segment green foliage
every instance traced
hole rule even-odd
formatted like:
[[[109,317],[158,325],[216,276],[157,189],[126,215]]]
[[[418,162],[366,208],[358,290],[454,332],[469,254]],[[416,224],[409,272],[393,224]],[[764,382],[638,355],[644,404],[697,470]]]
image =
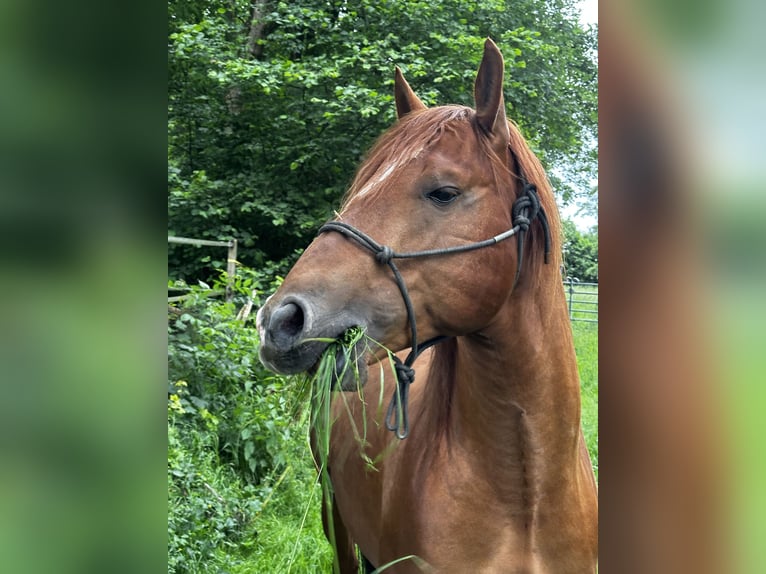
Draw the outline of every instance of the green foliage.
[[[244,294],[260,295],[259,284],[266,281],[244,268],[236,285],[240,298],[229,304],[207,298],[207,288],[193,287],[189,299],[169,315],[168,378],[168,571],[173,573],[194,572],[215,572],[234,570],[251,561],[250,555],[269,542],[262,540],[264,523],[291,522],[290,539],[281,541],[288,547],[282,549],[296,565],[292,572],[314,572],[323,570],[330,554],[322,534],[317,510],[310,516],[313,469],[307,447],[307,417],[296,403],[293,381],[268,373],[257,360],[257,331],[236,318],[236,311]],[[304,533],[299,524],[306,522],[313,527]]]
[[[597,120],[595,30],[583,31],[574,13],[575,0],[523,0],[511,4],[498,0],[465,3],[457,0],[333,2],[310,0],[300,2],[195,0],[169,4],[169,230],[177,235],[214,239],[237,238],[242,246],[242,262],[255,268],[270,260],[287,266],[337,204],[364,152],[394,120],[393,68],[399,64],[426,104],[459,103],[472,104],[472,85],[486,36],[496,39],[506,58],[506,100],[510,113],[548,166],[568,167],[568,185],[577,185],[576,178],[587,179],[596,167],[587,142],[594,141]],[[206,278],[212,267],[221,266],[222,255],[201,267],[189,246],[171,246],[169,260],[172,269],[188,280]],[[571,189],[557,180],[562,197],[571,196]]]
[[[565,220],[562,223],[564,239],[563,250],[564,256],[565,276],[584,282],[598,283],[598,236],[595,228],[586,233],[581,233],[571,221]]]

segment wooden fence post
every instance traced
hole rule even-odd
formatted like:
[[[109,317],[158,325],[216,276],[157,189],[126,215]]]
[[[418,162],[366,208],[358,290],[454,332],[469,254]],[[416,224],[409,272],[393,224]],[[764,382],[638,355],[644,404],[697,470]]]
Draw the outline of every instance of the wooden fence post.
[[[230,301],[233,296],[233,292],[234,280],[236,272],[237,250],[237,239],[232,239],[229,243],[227,257],[227,282],[226,295],[225,297],[226,301]]]
[[[168,236],[168,243],[193,245],[198,246],[227,247],[227,284],[225,292],[225,298],[228,302],[233,296],[233,290],[236,271],[237,245],[237,240],[233,239],[226,241],[218,241],[189,238],[182,237]],[[169,302],[183,299],[186,295],[177,297],[169,298]]]

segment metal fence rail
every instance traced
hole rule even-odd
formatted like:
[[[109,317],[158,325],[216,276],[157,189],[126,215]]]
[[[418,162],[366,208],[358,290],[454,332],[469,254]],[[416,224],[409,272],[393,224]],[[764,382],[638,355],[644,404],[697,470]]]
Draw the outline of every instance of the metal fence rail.
[[[568,276],[564,281],[564,285],[565,289],[570,320],[594,323],[598,323],[598,283],[593,283],[581,282]]]

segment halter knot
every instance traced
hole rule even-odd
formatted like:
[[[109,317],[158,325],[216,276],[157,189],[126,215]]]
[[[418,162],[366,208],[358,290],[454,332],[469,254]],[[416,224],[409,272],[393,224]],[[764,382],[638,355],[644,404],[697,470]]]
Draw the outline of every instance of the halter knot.
[[[525,231],[529,228],[529,223],[537,217],[541,208],[539,199],[536,190],[536,185],[527,183],[524,187],[521,195],[517,198],[512,207],[512,218],[513,225],[521,225]],[[526,213],[521,213],[523,209]],[[522,226],[526,225],[526,229]]]
[[[375,253],[375,258],[379,263],[384,264],[388,264],[392,260],[394,255],[394,252],[389,246],[383,245],[380,246],[380,250]]]
[[[512,223],[514,227],[518,226],[521,231],[527,231],[531,222],[529,218],[519,214],[514,217]]]
[[[532,221],[539,219],[543,228],[545,245],[544,250],[544,260],[547,264],[551,247],[551,242],[549,226],[546,214],[541,205],[535,184],[529,183],[525,183],[522,192],[512,205],[512,225],[519,228],[519,234],[517,242],[517,268],[514,283],[514,287],[519,279],[522,266],[524,237],[529,228]]]
[[[415,378],[415,370],[411,367],[401,362],[395,363],[395,368],[398,381],[400,385],[409,385],[413,383]]]

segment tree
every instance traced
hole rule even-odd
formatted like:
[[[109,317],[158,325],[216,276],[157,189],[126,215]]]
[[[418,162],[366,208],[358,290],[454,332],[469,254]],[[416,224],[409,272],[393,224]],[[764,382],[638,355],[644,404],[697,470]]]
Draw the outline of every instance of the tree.
[[[494,38],[505,55],[507,114],[516,121],[547,167],[577,165],[579,171],[595,170],[595,160],[583,151],[595,137],[597,116],[596,67],[591,55],[596,43],[595,31],[582,31],[576,17],[574,0],[521,0],[512,4],[497,0],[466,3],[458,0],[363,0],[351,4],[342,0],[306,0],[299,3],[271,0],[173,0],[169,10],[169,230],[175,234],[218,239],[234,237],[240,241],[243,262],[256,268],[271,260],[289,262],[336,206],[366,149],[394,121],[393,68],[399,64],[426,104],[472,103],[472,83],[486,36]],[[169,264],[188,280],[204,276],[223,261],[200,267],[198,252],[187,246],[172,247]],[[564,200],[573,191],[553,178]]]
[[[586,233],[581,233],[572,221],[564,220],[562,224],[564,239],[563,251],[564,255],[565,276],[585,282],[598,282],[598,237],[595,228]]]

